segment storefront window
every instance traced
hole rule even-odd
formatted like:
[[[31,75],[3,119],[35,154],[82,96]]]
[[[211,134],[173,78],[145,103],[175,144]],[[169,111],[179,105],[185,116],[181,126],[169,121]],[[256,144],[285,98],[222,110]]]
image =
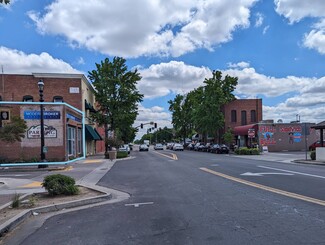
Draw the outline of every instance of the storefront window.
[[[82,153],[82,132],[81,128],[78,128],[78,152],[79,154]]]
[[[68,153],[69,155],[73,155],[74,157],[75,153],[75,128],[73,127],[68,126],[68,138],[67,136],[68,142]]]

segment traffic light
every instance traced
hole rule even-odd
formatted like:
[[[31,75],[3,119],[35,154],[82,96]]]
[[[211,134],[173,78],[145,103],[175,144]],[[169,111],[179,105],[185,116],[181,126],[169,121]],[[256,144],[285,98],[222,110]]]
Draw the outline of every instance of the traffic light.
[[[142,122],[140,126],[141,128],[142,129],[143,129],[143,125]]]
[[[154,128],[157,128],[157,123],[154,123]]]

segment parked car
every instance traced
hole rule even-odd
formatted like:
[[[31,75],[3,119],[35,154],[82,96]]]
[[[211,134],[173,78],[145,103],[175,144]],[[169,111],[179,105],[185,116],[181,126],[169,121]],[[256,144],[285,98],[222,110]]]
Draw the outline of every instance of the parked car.
[[[212,143],[208,143],[206,144],[202,147],[201,151],[208,152],[209,152],[209,151],[211,144]]]
[[[189,150],[194,150],[194,149],[195,144],[194,143],[190,143],[186,148]]]
[[[183,145],[178,143],[175,143],[173,146],[173,150],[176,151],[183,151],[184,149]]]
[[[309,151],[313,151],[317,148],[315,147],[321,147],[321,141],[317,141],[315,142],[309,146]],[[323,146],[325,147],[325,139],[323,142]]]
[[[172,149],[172,148],[174,144],[175,143],[167,143],[166,148],[167,149],[173,150]]]
[[[219,153],[218,151],[217,153],[223,154],[221,153],[229,154],[229,147],[224,144],[220,145]]]
[[[163,145],[159,143],[155,145],[154,148],[156,150],[163,150]]]
[[[209,151],[212,153],[219,153],[220,151],[220,145],[218,144],[214,144],[210,145]]]
[[[147,144],[141,144],[139,148],[139,151],[149,151],[149,146],[148,148]]]
[[[200,142],[197,142],[194,146],[194,150],[197,151],[199,150],[199,146],[205,143]]]
[[[129,143],[129,147],[132,152],[133,149],[133,144],[131,143]]]
[[[123,144],[125,145],[120,146],[118,150],[118,151],[123,152],[128,152],[126,153],[130,154],[130,148],[128,144]]]

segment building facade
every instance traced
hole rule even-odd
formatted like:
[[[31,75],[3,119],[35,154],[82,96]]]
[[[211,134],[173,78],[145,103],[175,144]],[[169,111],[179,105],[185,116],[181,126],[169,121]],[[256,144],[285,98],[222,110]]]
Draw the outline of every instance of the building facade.
[[[62,102],[66,103],[83,112],[85,116],[84,120],[85,124],[86,150],[85,155],[92,155],[99,151],[95,147],[101,147],[100,141],[101,137],[100,133],[96,130],[96,125],[90,120],[89,116],[95,105],[94,88],[83,74],[79,74],[34,73],[30,75],[2,74],[0,81],[0,99],[4,102],[25,102],[21,104],[0,104],[0,112],[6,112],[9,116],[7,120],[1,120],[1,125],[10,122],[12,116],[18,115],[26,121],[28,128],[25,138],[20,142],[9,144],[0,141],[0,155],[5,156],[10,160],[21,159],[30,159],[39,157],[40,139],[40,106],[29,102],[38,102],[40,97],[38,87],[38,83],[41,79],[44,83],[44,102],[53,102],[53,104],[44,104],[44,110],[45,144],[47,147],[47,157],[59,161],[70,159],[83,155],[82,138],[83,138],[82,123],[83,120],[82,115],[72,108],[59,103]],[[20,154],[15,154],[14,149]]]

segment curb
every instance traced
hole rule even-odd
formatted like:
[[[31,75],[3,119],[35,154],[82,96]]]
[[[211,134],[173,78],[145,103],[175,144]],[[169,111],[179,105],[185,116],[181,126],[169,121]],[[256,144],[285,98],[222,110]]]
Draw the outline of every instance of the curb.
[[[325,166],[325,163],[323,162],[316,161],[306,160],[308,161],[304,160],[301,160],[297,159],[299,160],[294,160],[291,162],[305,164],[314,165],[323,166],[321,165]]]
[[[103,192],[103,188],[97,188],[93,186],[91,187],[84,185],[79,185],[81,186],[89,188],[99,192],[106,193],[104,194],[99,196],[81,199],[79,200],[67,202],[51,205],[35,208],[25,210],[10,219],[3,224],[0,225],[0,238],[4,236],[7,233],[11,231],[25,220],[31,216],[35,213],[44,213],[57,211],[76,207],[81,206],[97,203],[109,200],[113,197],[111,193]],[[6,207],[10,205],[10,203],[8,203],[0,207],[1,209]],[[31,194],[27,194],[22,196],[23,198]]]

